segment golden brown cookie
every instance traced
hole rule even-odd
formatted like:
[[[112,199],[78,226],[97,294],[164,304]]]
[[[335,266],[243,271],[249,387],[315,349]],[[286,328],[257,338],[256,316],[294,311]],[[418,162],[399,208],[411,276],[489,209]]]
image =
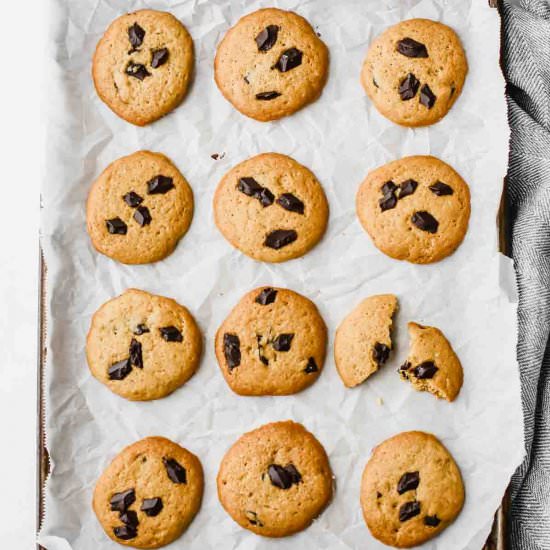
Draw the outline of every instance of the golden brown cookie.
[[[463,240],[467,231],[470,214],[470,194],[468,185],[454,169],[442,161],[432,156],[410,156],[391,162],[370,172],[359,188],[356,199],[357,214],[362,225],[378,248],[390,257],[419,264],[436,262],[453,253]]]
[[[383,365],[388,360],[392,347],[391,335],[392,319],[398,307],[397,298],[391,294],[371,296],[365,299],[343,320],[337,329],[334,344],[334,354],[336,366],[341,379],[347,387],[353,387],[363,382]]]
[[[181,237],[187,232],[192,219],[194,206],[192,190],[185,179],[173,163],[165,155],[148,151],[139,151],[133,154],[119,159],[110,164],[92,185],[87,202],[87,228],[94,247],[101,253],[125,264],[143,264],[161,260],[173,251]]]
[[[411,341],[409,354],[404,364],[400,367],[399,372],[402,378],[409,381],[416,390],[429,392],[440,398],[452,401],[456,398],[463,384],[463,370],[459,359],[443,333],[438,328],[423,326],[412,322],[407,324]]]
[[[401,433],[383,442],[376,447],[363,472],[360,497],[364,518],[372,535],[386,545],[401,548],[417,546],[434,537],[451,524],[461,511],[464,500],[464,487],[460,472],[451,455],[435,436],[424,432],[412,431]]]
[[[466,58],[460,40],[454,31],[444,24],[426,19],[411,19],[397,24],[384,31],[371,45],[363,65],[361,76],[362,85],[375,106],[382,115],[400,125],[413,127],[433,124],[445,116],[461,93],[468,68]]]
[[[280,262],[302,256],[317,244],[324,234],[328,219],[328,204],[322,187],[312,172],[288,156],[275,153],[266,153],[248,159],[234,167],[223,177],[216,190],[213,206],[216,224],[223,235],[231,244],[253,259],[269,262]]]
[[[217,331],[215,345],[216,356],[222,373],[231,389],[241,395],[287,395],[296,393],[311,385],[319,376],[325,360],[327,337],[327,329],[315,305],[308,299],[293,291],[281,288],[261,287],[246,294],[234,308]]]
[[[141,290],[129,289],[119,296],[105,303],[93,316],[87,339],[86,352],[89,367],[93,375],[115,393],[130,400],[151,400],[166,396],[185,383],[196,371],[200,360],[202,345],[201,334],[192,316],[187,309],[171,299],[153,295]]]
[[[133,124],[141,126],[151,123],[168,113],[181,103],[187,91],[192,74],[194,61],[193,42],[185,27],[173,16],[166,12],[146,9],[123,15],[112,22],[97,45],[93,60],[92,74],[97,93],[104,103],[120,117]]]
[[[295,13],[274,8],[258,10],[243,17],[226,34],[217,49],[214,66],[216,83],[224,96],[238,110],[245,115],[260,121],[274,120],[291,114],[318,98],[326,82],[328,71],[328,50],[307,21]]]
[[[93,509],[106,534],[117,543],[136,548],[158,548],[168,544],[182,535],[192,521],[200,507],[203,493],[203,472],[201,464],[197,457],[177,444],[163,437],[147,437],[127,447],[117,455],[98,480],[94,491]]]
[[[333,476],[325,450],[318,440],[300,424],[290,421],[284,421],[268,424],[245,434],[227,451],[221,463],[217,479],[218,496],[221,503],[232,519],[244,528],[266,537],[284,537],[307,528],[330,502],[333,490]]]

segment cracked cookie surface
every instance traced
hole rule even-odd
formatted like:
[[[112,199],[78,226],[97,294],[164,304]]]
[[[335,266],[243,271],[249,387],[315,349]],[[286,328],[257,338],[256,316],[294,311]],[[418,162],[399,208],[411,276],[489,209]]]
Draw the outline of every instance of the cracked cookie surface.
[[[300,424],[290,421],[282,421],[265,425],[241,436],[227,452],[222,460],[217,478],[218,498],[228,514],[242,527],[265,537],[284,537],[307,528],[329,503],[333,493],[333,476],[326,452],[320,442]]]
[[[192,74],[194,61],[193,42],[186,28],[170,13],[145,9],[121,16],[112,22],[97,45],[93,60],[92,74],[96,90],[102,101],[116,114],[127,121],[136,125],[143,126],[152,122],[168,113],[181,103],[186,94]]]

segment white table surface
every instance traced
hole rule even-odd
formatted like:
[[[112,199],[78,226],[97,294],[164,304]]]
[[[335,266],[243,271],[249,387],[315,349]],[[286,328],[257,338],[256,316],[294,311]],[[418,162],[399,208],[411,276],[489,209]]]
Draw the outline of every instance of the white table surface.
[[[2,312],[0,319],[0,491],[0,547],[7,550],[25,550],[34,548],[35,525],[36,354],[37,348],[37,281],[39,194],[41,175],[43,130],[40,117],[43,75],[42,62],[45,41],[44,0],[30,0],[30,2],[7,2],[3,4],[0,32],[0,49],[2,53],[0,99],[2,115],[0,121],[1,142],[0,151],[0,244],[1,256],[0,279],[0,301]]]

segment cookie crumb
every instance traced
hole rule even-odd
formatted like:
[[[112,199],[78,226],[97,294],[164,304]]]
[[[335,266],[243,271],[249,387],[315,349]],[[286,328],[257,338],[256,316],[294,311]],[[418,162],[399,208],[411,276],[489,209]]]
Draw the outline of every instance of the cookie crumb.
[[[384,404],[383,398],[379,397],[376,400],[377,405],[379,406],[383,406]]]

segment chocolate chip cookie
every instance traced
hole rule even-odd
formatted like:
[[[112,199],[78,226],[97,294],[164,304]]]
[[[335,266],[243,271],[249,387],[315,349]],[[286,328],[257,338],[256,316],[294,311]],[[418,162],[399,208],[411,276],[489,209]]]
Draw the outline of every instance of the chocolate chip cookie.
[[[147,437],[127,447],[117,455],[98,480],[93,494],[93,509],[106,534],[117,543],[137,548],[158,548],[168,544],[182,535],[192,521],[200,507],[203,493],[203,472],[201,464],[197,457],[177,444],[163,437]]]
[[[87,202],[87,227],[92,243],[98,252],[125,264],[143,264],[161,260],[173,251],[181,237],[187,232],[192,219],[194,206],[192,190],[185,179],[173,163],[165,155],[148,151],[141,151],[119,159],[110,164],[92,185]]]
[[[220,369],[231,389],[239,395],[287,395],[296,393],[311,385],[319,376],[325,360],[327,337],[327,328],[316,307],[310,300],[291,290],[269,287],[260,287],[246,294],[234,308],[216,333],[215,350]]]
[[[93,316],[87,339],[86,352],[89,367],[93,375],[115,393],[130,400],[150,400],[164,397],[185,383],[194,373],[198,367],[202,346],[201,334],[192,316],[186,308],[171,299],[153,295],[141,290],[129,289],[119,296],[105,303]]]
[[[240,112],[259,121],[268,121],[280,118],[291,114],[318,98],[326,82],[328,71],[328,50],[307,21],[296,13],[268,7],[242,17],[227,33],[219,45],[216,54],[214,66],[216,83],[224,96]]]
[[[409,380],[414,388],[420,391],[427,391],[440,398],[452,401],[456,398],[463,384],[463,370],[459,359],[444,334],[438,328],[423,326],[412,322],[407,324],[410,337],[410,348],[408,358],[399,369],[399,373],[404,380]]]
[[[246,529],[267,537],[284,537],[307,528],[329,503],[333,492],[333,476],[325,450],[318,440],[300,424],[290,421],[284,421],[265,425],[241,436],[225,455],[222,461],[217,478],[218,497],[221,503],[233,520]]]
[[[392,319],[397,309],[398,305],[396,296],[389,294],[372,296],[365,299],[344,319],[337,329],[334,344],[334,354],[336,366],[341,379],[347,387],[353,387],[363,382],[370,376],[384,365],[389,358],[393,346],[391,339]]]
[[[467,231],[470,214],[470,194],[468,185],[454,169],[439,159],[429,156],[411,156],[394,161],[376,169],[369,174],[359,188],[356,199],[356,207],[359,220],[378,248],[390,257],[419,264],[436,262],[453,253],[463,240]]]
[[[376,446],[363,472],[360,497],[364,518],[372,535],[386,545],[401,548],[417,546],[434,537],[451,524],[461,511],[464,500],[464,488],[460,471],[451,455],[435,436],[420,431],[402,432]]]
[[[328,219],[328,205],[323,189],[312,172],[288,156],[275,153],[266,153],[251,158],[237,165],[224,176],[217,188],[213,204],[215,221],[220,231],[231,244],[253,259],[269,262],[280,262],[302,256],[317,244],[324,234]]]
[[[116,114],[130,123],[141,126],[151,123],[168,113],[181,103],[187,91],[193,68],[194,58],[192,39],[184,26],[170,13],[145,9],[123,15],[112,22],[97,45],[93,61],[92,73],[95,86],[100,99]]]
[[[461,93],[468,68],[466,58],[460,40],[454,31],[444,24],[426,19],[411,19],[394,25],[381,34],[371,45],[363,65],[361,76],[362,85],[375,106],[382,115],[400,125],[413,127],[433,124],[445,116]]]

